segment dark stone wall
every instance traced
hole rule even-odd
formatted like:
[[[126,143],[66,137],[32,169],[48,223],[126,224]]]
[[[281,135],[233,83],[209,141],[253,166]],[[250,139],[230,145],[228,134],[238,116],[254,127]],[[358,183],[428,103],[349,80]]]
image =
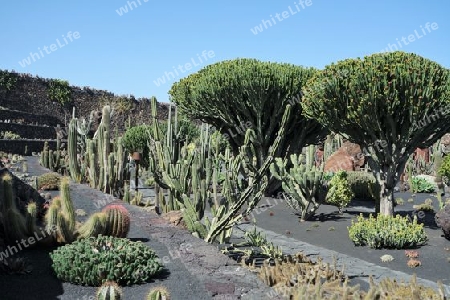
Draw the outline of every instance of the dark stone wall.
[[[59,121],[57,118],[51,115],[40,115],[32,114],[15,110],[0,109],[0,122],[4,122],[8,120],[12,123],[21,124],[36,125],[40,125],[44,124],[50,126],[56,127],[58,125]]]
[[[48,91],[50,80],[21,73],[9,72],[9,74],[15,78],[16,84],[8,91],[0,86],[0,106],[7,109],[40,115],[38,123],[41,125],[55,126],[55,122],[64,126],[71,119],[73,108],[75,108],[76,117],[83,117],[88,119],[91,111],[96,110],[101,110],[104,105],[109,104],[114,108],[115,113],[112,119],[112,128],[116,128],[122,133],[125,129],[125,124],[130,120],[132,126],[151,122],[151,110],[150,99],[144,98],[136,99],[132,96],[118,96],[107,91],[92,89],[89,87],[83,87],[71,86],[71,102],[64,105],[58,102],[51,101],[48,96]],[[168,104],[164,103],[158,103],[158,119],[166,119],[168,114]],[[47,120],[45,116],[51,116]]]
[[[45,140],[6,140],[0,139],[0,151],[8,153],[23,155],[30,155],[34,152],[41,152],[44,146]],[[50,149],[55,150],[56,148],[56,141],[47,141]]]
[[[0,132],[10,131],[14,133],[19,135],[23,139],[56,139],[56,132],[55,127],[42,126],[30,125],[21,124],[7,123],[0,123]]]

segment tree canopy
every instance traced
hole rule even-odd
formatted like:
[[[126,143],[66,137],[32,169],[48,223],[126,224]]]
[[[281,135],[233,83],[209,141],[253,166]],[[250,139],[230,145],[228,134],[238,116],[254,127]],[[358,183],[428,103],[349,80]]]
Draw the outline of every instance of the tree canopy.
[[[450,96],[450,81],[449,70],[432,61],[414,54],[397,51],[397,52],[375,54],[361,59],[347,59],[328,66],[322,71],[315,74],[305,86],[302,104],[305,115],[316,120],[329,129],[342,134],[352,141],[358,144],[369,154],[368,161],[371,168],[382,185],[380,210],[384,214],[393,214],[393,190],[409,157],[417,147],[430,146],[450,130]]]

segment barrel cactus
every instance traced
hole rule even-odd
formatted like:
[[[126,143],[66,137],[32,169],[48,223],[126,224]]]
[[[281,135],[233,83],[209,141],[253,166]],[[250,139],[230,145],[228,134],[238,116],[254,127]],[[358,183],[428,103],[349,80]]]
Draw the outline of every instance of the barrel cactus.
[[[119,300],[123,299],[123,294],[122,289],[118,286],[116,282],[112,281],[107,281],[100,286],[97,291],[97,300]]]
[[[106,235],[124,238],[126,237],[129,231],[130,227],[130,216],[128,210],[124,206],[120,205],[113,204],[109,205],[101,211],[107,215],[106,227],[105,230],[104,235]]]
[[[150,290],[148,295],[147,296],[147,300],[170,300],[170,294],[166,287],[160,286],[157,287],[155,287]]]

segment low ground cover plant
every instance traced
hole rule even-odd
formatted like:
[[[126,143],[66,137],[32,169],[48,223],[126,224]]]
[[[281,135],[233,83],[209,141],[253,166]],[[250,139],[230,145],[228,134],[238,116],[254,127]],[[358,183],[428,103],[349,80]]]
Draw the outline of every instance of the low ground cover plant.
[[[435,191],[435,185],[430,182],[424,178],[420,177],[413,177],[411,182],[412,184],[412,191],[415,193],[431,193]]]
[[[107,281],[113,281],[122,286],[145,283],[163,269],[162,265],[157,255],[152,249],[140,242],[133,242],[125,238],[119,238],[100,235],[95,238],[93,237],[79,240],[72,243],[60,247],[50,253],[53,268],[59,280],[76,284],[94,286],[99,286]]]
[[[388,248],[401,249],[410,248],[414,248],[425,244],[428,239],[422,224],[417,223],[417,217],[415,216],[412,222],[406,217],[401,217],[399,214],[394,217],[390,216],[385,216],[378,214],[376,218],[371,214],[368,218],[364,218],[362,214],[357,219],[357,221],[352,220],[352,225],[348,229],[350,238],[356,246],[368,246],[375,249]]]

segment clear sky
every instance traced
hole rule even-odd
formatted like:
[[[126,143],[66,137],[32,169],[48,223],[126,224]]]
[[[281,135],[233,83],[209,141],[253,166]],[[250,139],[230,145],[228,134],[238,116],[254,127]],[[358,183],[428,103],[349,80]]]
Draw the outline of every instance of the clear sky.
[[[450,1],[386,0],[369,1],[359,0],[328,1],[322,0],[265,0],[191,1],[119,0],[99,1],[26,0],[22,1],[2,1],[0,7],[0,68],[50,78],[64,79],[75,85],[110,91],[119,95],[133,95],[138,98],[156,96],[159,101],[169,102],[168,92],[173,83],[211,63],[234,58],[254,58],[266,61],[283,62],[320,68],[342,59],[360,57],[378,52],[400,50],[416,53],[437,62],[446,68],[450,68]]]

